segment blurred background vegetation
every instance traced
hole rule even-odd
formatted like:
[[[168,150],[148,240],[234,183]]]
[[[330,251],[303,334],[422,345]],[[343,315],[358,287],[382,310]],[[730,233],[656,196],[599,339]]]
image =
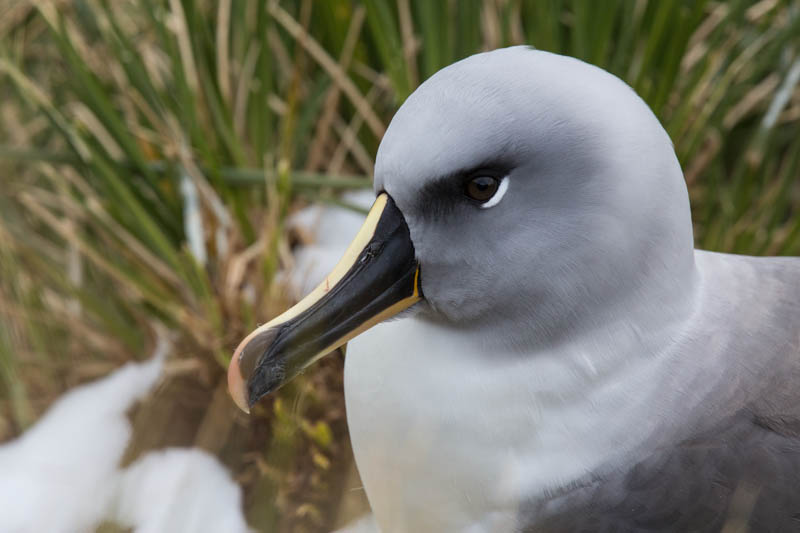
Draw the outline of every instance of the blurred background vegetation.
[[[157,322],[175,331],[174,349],[159,390],[133,413],[135,436],[127,456],[169,445],[198,446],[217,454],[244,487],[249,522],[262,531],[325,531],[364,499],[353,471],[344,415],[341,355],[330,356],[246,417],[236,411],[226,393],[224,371],[233,348],[248,331],[290,303],[275,273],[292,267],[292,248],[304,238],[285,229],[286,214],[310,202],[338,203],[341,190],[369,186],[374,154],[392,114],[415,87],[441,67],[475,52],[516,44],[572,55],[605,68],[628,82],[651,106],[671,135],[689,184],[698,247],[752,254],[800,255],[800,5],[796,1],[540,0],[295,0],[0,1],[0,442],[20,434],[66,388],[102,375],[128,360],[147,357]]]

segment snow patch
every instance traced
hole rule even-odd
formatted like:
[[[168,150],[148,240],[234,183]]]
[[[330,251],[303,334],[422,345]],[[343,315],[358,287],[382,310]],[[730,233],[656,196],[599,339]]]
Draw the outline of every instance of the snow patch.
[[[118,467],[132,432],[126,413],[131,406],[149,392],[160,376],[169,343],[162,337],[151,360],[141,364],[129,363],[102,379],[76,388],[63,395],[38,422],[19,438],[0,447],[0,530],[4,533],[70,533],[93,532],[102,521],[110,520],[131,528],[137,533],[227,532],[236,533],[249,531],[242,512],[242,492],[222,465],[213,456],[196,449],[173,449],[147,454],[123,471]]]
[[[242,512],[242,496],[240,488],[232,479],[223,466],[211,455],[198,449],[169,449],[164,451],[149,453],[134,463],[122,473],[118,490],[118,503],[112,519],[123,526],[134,527],[137,533],[219,533],[245,533],[249,531]]]
[[[127,409],[150,389],[159,377],[163,360],[161,355],[144,364],[127,364],[103,379],[74,389],[58,400],[38,422],[18,439],[0,447],[0,508],[0,531],[12,533],[43,532],[75,532],[91,530],[103,519],[111,499],[118,474],[117,468],[131,434],[131,428],[126,416]]]

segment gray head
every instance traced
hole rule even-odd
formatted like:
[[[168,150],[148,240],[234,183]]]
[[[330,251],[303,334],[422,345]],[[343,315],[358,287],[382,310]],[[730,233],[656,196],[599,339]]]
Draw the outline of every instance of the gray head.
[[[627,85],[608,73],[574,59],[518,47],[473,56],[440,71],[417,89],[396,113],[378,151],[375,180],[377,202],[344,258],[323,283],[293,308],[254,331],[237,348],[229,370],[229,385],[236,401],[244,407],[281,385],[319,357],[375,324],[409,307],[431,320],[478,333],[485,343],[499,342],[526,350],[580,334],[584,330],[615,325],[635,330],[656,327],[684,310],[694,278],[693,242],[687,192],[670,140],[645,103]]]
[[[519,46],[475,55],[439,71],[416,90],[395,115],[380,146],[375,167],[375,191],[386,191],[394,200],[407,221],[421,269],[425,302],[418,306],[430,318],[473,329],[505,325],[503,339],[529,344],[536,339],[551,339],[583,327],[595,327],[614,318],[614,309],[665,305],[691,281],[693,269],[693,240],[687,191],[671,141],[647,105],[625,83],[605,71],[575,59]],[[471,178],[486,175],[503,180],[496,196],[483,205],[465,195],[465,186]]]

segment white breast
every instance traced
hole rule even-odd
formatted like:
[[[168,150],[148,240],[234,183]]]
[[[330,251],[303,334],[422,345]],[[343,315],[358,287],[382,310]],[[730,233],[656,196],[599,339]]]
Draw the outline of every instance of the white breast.
[[[431,532],[454,531],[512,531],[520,507],[533,496],[578,478],[602,464],[614,453],[625,453],[644,439],[651,429],[646,421],[631,431],[631,419],[646,420],[646,390],[625,390],[616,383],[656,383],[650,377],[655,365],[629,365],[623,378],[605,379],[601,368],[582,353],[535,354],[481,353],[480,341],[417,319],[405,319],[376,326],[351,343],[346,357],[345,386],[348,421],[356,460],[371,505],[383,533],[398,531]]]

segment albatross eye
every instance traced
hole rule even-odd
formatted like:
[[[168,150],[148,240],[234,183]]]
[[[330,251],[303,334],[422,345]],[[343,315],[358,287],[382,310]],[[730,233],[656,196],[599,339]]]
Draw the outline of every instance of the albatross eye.
[[[499,180],[490,176],[478,176],[467,182],[465,189],[465,194],[470,198],[481,203],[489,201],[497,192],[500,184]]]

